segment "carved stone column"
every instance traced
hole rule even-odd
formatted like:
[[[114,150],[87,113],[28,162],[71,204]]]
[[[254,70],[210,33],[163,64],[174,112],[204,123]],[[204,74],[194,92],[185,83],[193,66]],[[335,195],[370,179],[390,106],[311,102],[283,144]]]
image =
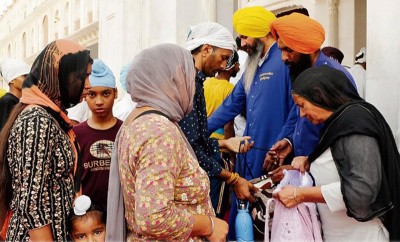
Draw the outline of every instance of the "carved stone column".
[[[205,10],[206,8],[207,18],[209,21],[216,22],[217,20],[217,0],[205,0],[203,1],[204,7]]]
[[[328,0],[329,18],[329,41],[331,46],[337,47],[338,45],[338,8],[339,0]]]

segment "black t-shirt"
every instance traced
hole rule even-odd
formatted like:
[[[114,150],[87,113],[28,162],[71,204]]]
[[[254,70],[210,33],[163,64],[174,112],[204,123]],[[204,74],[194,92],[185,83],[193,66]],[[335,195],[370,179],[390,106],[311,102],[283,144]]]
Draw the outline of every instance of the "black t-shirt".
[[[0,98],[0,130],[2,129],[6,122],[8,118],[10,113],[13,108],[19,101],[19,100],[17,97],[10,93],[6,93],[3,97]]]
[[[74,131],[81,150],[83,162],[83,171],[81,180],[82,184],[82,194],[89,196],[93,202],[106,208],[107,204],[108,185],[111,156],[116,136],[123,122],[117,119],[117,123],[109,129],[105,130],[99,130],[91,128],[87,123],[87,121],[81,123],[73,127],[73,131]]]

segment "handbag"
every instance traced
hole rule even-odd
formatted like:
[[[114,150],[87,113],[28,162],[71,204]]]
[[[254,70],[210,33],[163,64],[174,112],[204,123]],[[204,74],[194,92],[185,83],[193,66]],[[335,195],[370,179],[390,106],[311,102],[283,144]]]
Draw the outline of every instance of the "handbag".
[[[253,221],[253,225],[254,237],[255,241],[262,241],[265,235],[264,228],[266,226],[272,226],[272,218],[274,209],[273,208],[273,204],[267,205],[272,199],[272,193],[274,188],[275,188],[271,178],[266,175],[264,175],[259,178],[253,179],[249,181],[255,186],[261,190],[254,194],[255,201],[249,205],[249,211]]]
[[[264,241],[268,242],[271,238],[271,241],[305,241],[309,242],[311,241],[322,242],[322,237],[321,226],[317,210],[316,204],[307,202],[299,204],[291,208],[286,208],[278,199],[273,199],[274,207],[274,215],[272,221],[272,225],[271,229],[265,223],[265,234]],[[309,187],[313,186],[313,181],[310,175],[307,173],[303,175],[297,170],[292,170],[288,171],[284,170],[284,178],[277,187],[274,192],[278,192],[283,187],[289,185],[300,187]],[[270,237],[268,235],[271,230]]]

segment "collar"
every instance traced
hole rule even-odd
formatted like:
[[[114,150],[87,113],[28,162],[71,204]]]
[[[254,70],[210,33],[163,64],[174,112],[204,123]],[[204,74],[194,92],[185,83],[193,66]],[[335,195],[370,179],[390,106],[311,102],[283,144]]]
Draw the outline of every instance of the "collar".
[[[263,66],[261,65],[266,61],[268,57],[270,52],[272,52],[272,48],[275,44],[276,46],[276,42],[274,42],[267,51],[265,55],[261,58],[260,59],[258,65],[259,67]]]

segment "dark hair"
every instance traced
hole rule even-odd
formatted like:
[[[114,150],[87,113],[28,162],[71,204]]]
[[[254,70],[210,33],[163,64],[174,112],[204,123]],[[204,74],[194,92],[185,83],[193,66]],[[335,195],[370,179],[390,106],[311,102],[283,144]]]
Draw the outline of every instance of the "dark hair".
[[[191,51],[191,54],[194,55],[199,53],[204,45],[205,44],[201,45]],[[220,48],[212,45],[207,44],[212,47],[213,51],[213,53],[216,49]]]
[[[71,234],[73,227],[73,223],[75,220],[82,219],[86,219],[93,216],[98,218],[104,224],[106,224],[107,219],[107,215],[105,210],[102,206],[92,203],[88,210],[87,210],[85,214],[81,215],[76,215],[73,210],[74,209],[71,210],[69,218],[67,220],[67,229],[70,234]]]
[[[298,94],[315,105],[327,110],[334,111],[341,107],[343,105],[353,101],[359,101],[363,100],[358,94],[355,88],[343,71],[335,69],[326,65],[320,65],[322,66],[311,67],[304,71],[297,77],[292,86],[292,94]]]
[[[236,45],[237,43],[237,48],[240,49],[241,47],[241,39],[238,35],[235,39]]]
[[[66,82],[68,75],[78,69],[77,75],[80,80],[82,80],[81,88],[80,89],[80,93],[84,92],[83,91],[87,74],[87,64],[89,63],[93,64],[93,59],[90,57],[88,49],[77,53],[70,53],[65,55],[60,59],[59,70],[58,74],[60,90],[61,100],[65,108],[71,108],[78,103],[71,103],[71,100],[68,100],[68,87]]]
[[[5,219],[8,211],[10,210],[10,206],[12,195],[11,175],[8,163],[6,159],[6,156],[8,144],[8,138],[10,135],[11,129],[15,121],[18,116],[27,105],[20,102],[15,105],[10,114],[7,120],[0,133],[0,228],[2,228]]]
[[[309,16],[308,10],[305,8],[299,7],[301,8],[298,8],[286,11],[276,14],[277,19],[278,18],[284,16],[289,15],[293,13],[299,13],[304,15]]]
[[[327,47],[323,47],[321,50],[325,55],[335,60],[341,64],[344,57],[344,54],[338,49],[334,47],[330,46],[325,46]]]

